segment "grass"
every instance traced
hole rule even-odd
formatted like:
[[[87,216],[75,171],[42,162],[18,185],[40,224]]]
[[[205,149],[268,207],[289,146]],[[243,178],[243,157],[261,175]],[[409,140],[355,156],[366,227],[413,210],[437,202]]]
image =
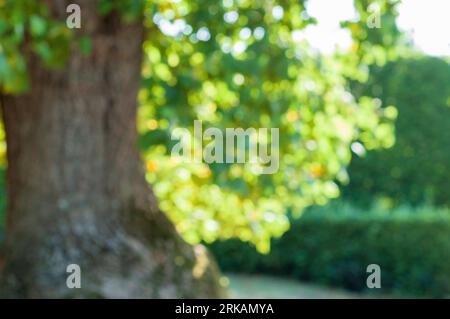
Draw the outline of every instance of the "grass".
[[[230,297],[234,298],[251,299],[255,298],[268,299],[348,299],[371,298],[375,298],[373,295],[359,294],[340,289],[336,289],[322,286],[302,283],[294,280],[270,276],[262,275],[226,274],[226,276],[229,280]]]

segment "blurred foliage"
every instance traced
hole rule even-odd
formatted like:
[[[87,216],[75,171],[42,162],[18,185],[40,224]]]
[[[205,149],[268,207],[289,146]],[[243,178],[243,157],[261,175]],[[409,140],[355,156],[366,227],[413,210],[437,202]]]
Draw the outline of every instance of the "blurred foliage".
[[[71,33],[64,22],[52,20],[49,15],[48,9],[46,5],[40,1],[30,0],[21,0],[17,1],[5,0],[0,0],[0,89],[5,93],[21,93],[28,89],[30,84],[27,75],[27,63],[22,53],[24,49],[23,44],[26,38],[29,46],[26,49],[31,51],[38,55],[46,66],[51,67],[62,66],[69,54],[69,45],[71,37]]]
[[[260,251],[268,251],[270,238],[281,234],[289,228],[285,209],[290,208],[298,215],[303,208],[316,203],[323,204],[330,198],[338,197],[339,191],[334,180],[346,181],[347,177],[345,167],[349,162],[351,154],[349,147],[354,140],[362,140],[368,149],[393,145],[391,118],[372,99],[363,97],[356,101],[349,91],[347,78],[363,81],[367,78],[367,64],[377,62],[373,54],[387,58],[392,52],[386,49],[392,44],[376,34],[392,34],[390,41],[398,34],[394,26],[370,31],[370,37],[361,30],[366,30],[365,19],[347,24],[354,32],[354,46],[351,52],[339,52],[333,56],[321,56],[303,40],[297,41],[294,35],[315,21],[307,15],[303,1],[227,1],[204,1],[168,3],[163,1],[147,14],[154,21],[146,20],[151,34],[144,44],[143,88],[139,96],[141,105],[138,123],[148,170],[147,178],[152,183],[164,209],[175,222],[180,232],[191,242],[234,237],[253,242]],[[275,127],[280,129],[280,170],[274,175],[255,175],[246,164],[187,164],[176,158],[170,158],[170,134],[175,127],[192,127],[195,119],[203,120],[203,127],[217,127],[223,130],[228,127]],[[393,8],[386,5],[386,15],[392,14]],[[202,152],[197,148],[191,152]]]
[[[244,273],[266,273],[272,275],[290,276],[303,281],[384,295],[391,294],[416,297],[447,297],[450,292],[450,211],[446,209],[435,209],[428,207],[413,208],[405,206],[390,210],[373,207],[368,210],[362,210],[340,201],[324,207],[315,207],[308,209],[300,219],[292,220],[291,229],[279,239],[273,239],[270,255],[260,255],[249,245],[236,240],[218,241],[209,246],[224,271]],[[369,264],[378,264],[381,268],[381,279],[382,285],[380,289],[370,289],[366,287],[366,280],[369,274],[365,270]]]
[[[448,166],[450,162],[450,64],[438,58],[426,57],[416,57],[391,62],[381,68],[374,68],[369,81],[363,85],[355,85],[355,95],[368,95],[378,99],[385,105],[394,103],[398,110],[398,119],[396,123],[396,143],[393,148],[369,152],[363,157],[354,157],[349,167],[350,183],[344,190],[345,196],[355,201],[367,204],[377,195],[387,205],[397,205],[403,202],[418,204],[450,205],[450,170]]]
[[[335,181],[345,182],[347,178],[346,166],[351,158],[350,145],[358,139],[368,149],[391,146],[393,142],[392,112],[385,112],[375,100],[362,96],[357,99],[351,94],[348,80],[366,81],[371,63],[381,64],[395,56],[395,43],[400,37],[394,22],[396,0],[356,1],[357,19],[343,24],[353,36],[354,43],[351,50],[324,57],[297,36],[306,26],[316,23],[305,10],[305,1],[291,0],[271,1],[232,0],[214,1],[188,1],[100,0],[99,11],[104,14],[119,10],[126,22],[143,13],[149,36],[142,47],[145,52],[142,71],[143,83],[139,97],[140,105],[138,124],[147,170],[147,180],[153,184],[162,206],[184,237],[191,243],[234,237],[254,243],[260,251],[268,252],[271,237],[280,235],[290,227],[285,214],[287,207],[299,215],[304,208],[316,203],[323,204],[340,193]],[[61,66],[74,42],[85,52],[89,40],[70,33],[62,21],[52,21],[43,3],[31,0],[0,0],[0,85],[6,93],[18,93],[27,88],[26,65],[22,52],[25,37],[31,50],[38,54],[47,66]],[[175,127],[192,128],[194,119],[202,120],[205,127],[280,128],[280,170],[274,175],[258,175],[251,172],[248,164],[187,164],[176,158],[170,158],[170,134]],[[381,10],[383,27],[378,29],[367,29],[368,5],[377,2]]]

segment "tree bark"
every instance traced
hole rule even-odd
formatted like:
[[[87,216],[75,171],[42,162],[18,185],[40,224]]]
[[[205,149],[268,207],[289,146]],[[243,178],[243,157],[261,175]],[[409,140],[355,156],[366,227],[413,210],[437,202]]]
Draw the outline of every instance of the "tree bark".
[[[86,57],[75,49],[63,70],[50,70],[43,67],[35,56],[27,53],[32,89],[26,94],[19,96],[3,96],[1,102],[7,142],[8,169],[7,174],[8,203],[6,229],[5,259],[0,282],[0,294],[4,297],[58,298],[63,297],[135,298],[220,297],[224,294],[218,282],[217,268],[204,249],[190,247],[180,238],[171,224],[158,208],[157,202],[146,183],[137,147],[136,114],[136,98],[140,83],[141,56],[144,31],[141,21],[130,24],[123,24],[118,14],[113,13],[104,17],[97,14],[96,1],[84,0],[79,2],[82,12],[82,33],[90,37],[93,45],[92,53]],[[66,268],[69,264],[78,264],[81,268],[81,288],[69,289],[66,284],[67,275]],[[52,13],[57,18],[66,19],[65,7],[72,1],[47,1]]]

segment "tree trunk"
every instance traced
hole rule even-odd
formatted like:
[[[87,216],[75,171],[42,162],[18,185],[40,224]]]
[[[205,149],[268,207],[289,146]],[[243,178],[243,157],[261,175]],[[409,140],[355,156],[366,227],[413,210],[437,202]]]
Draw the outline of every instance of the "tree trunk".
[[[62,297],[138,298],[179,297],[221,297],[222,293],[215,264],[201,247],[194,249],[182,241],[171,224],[158,208],[156,200],[147,185],[136,145],[136,98],[140,83],[141,54],[144,31],[141,21],[131,24],[122,24],[118,14],[99,16],[95,6],[98,1],[79,1],[82,12],[82,33],[92,38],[93,48],[91,54],[86,57],[75,49],[63,70],[47,70],[32,53],[27,55],[32,88],[27,94],[19,96],[3,96],[1,102],[7,141],[8,170],[7,174],[8,204],[6,227],[5,259],[1,279],[0,293],[5,297],[57,298]],[[78,264],[81,269],[81,288],[69,289],[66,284],[68,264]],[[65,20],[66,1],[48,1],[52,15]]]

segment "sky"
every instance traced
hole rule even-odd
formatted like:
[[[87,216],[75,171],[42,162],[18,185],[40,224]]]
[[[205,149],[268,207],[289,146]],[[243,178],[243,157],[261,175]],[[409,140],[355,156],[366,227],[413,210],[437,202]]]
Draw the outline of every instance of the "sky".
[[[398,9],[399,13],[397,23],[400,29],[411,34],[415,46],[426,54],[438,56],[450,56],[450,0],[403,0]],[[314,26],[308,26],[304,35],[313,46],[324,53],[331,53],[334,49],[336,45],[343,48],[348,48],[351,44],[350,34],[345,30],[340,29],[339,24],[342,21],[351,19],[355,17],[355,12],[353,6],[353,0],[309,0],[307,6],[307,12],[318,20],[318,25]]]

